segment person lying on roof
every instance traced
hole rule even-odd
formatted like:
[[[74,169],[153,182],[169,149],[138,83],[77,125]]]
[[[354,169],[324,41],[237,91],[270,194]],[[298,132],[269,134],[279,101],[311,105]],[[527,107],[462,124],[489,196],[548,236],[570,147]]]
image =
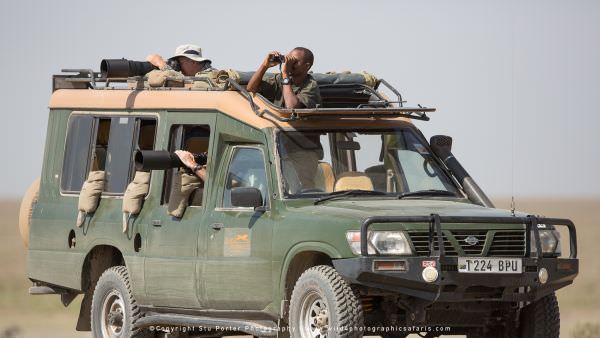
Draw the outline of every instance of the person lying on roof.
[[[302,47],[297,47],[284,56],[280,52],[274,51],[269,53],[252,77],[247,86],[248,91],[254,93],[258,92],[267,98],[272,100],[274,104],[288,109],[301,108],[314,108],[321,103],[321,98],[317,82],[307,73],[313,64],[314,60],[313,54],[309,49]],[[278,64],[282,64],[281,73],[262,79],[268,69]]]
[[[148,82],[151,87],[160,87],[165,85],[170,86],[179,87],[183,86],[183,80],[184,76],[199,76],[214,70],[211,64],[211,60],[206,58],[202,57],[202,52],[200,47],[190,44],[185,44],[177,47],[175,51],[175,55],[171,57],[166,62],[159,54],[151,54],[147,56],[146,60],[159,69],[151,71],[147,74]],[[174,69],[169,64],[176,64],[178,69]]]
[[[185,44],[177,47],[175,51],[175,55],[168,59],[170,61],[175,60],[178,62],[180,69],[180,73],[185,76],[194,76],[198,73],[212,69],[211,60],[206,58],[202,57],[202,53],[201,48],[195,45]],[[147,56],[146,60],[162,71],[173,70],[173,69],[159,54],[151,54]]]

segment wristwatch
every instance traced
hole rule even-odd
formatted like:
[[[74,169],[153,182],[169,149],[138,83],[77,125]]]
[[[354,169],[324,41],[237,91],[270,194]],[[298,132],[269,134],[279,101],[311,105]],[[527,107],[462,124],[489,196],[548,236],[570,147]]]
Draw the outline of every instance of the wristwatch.
[[[192,170],[195,174],[198,170],[202,169],[203,166],[199,164],[196,164],[192,169]]]
[[[281,84],[284,85],[289,85],[291,84],[291,80],[288,76],[288,78],[284,78],[281,80]]]

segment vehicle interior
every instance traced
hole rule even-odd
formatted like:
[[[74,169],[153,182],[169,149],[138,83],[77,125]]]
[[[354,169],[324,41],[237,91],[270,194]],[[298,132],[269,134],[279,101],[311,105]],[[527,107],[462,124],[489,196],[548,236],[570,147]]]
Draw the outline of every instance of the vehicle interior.
[[[316,195],[349,190],[373,191],[388,194],[394,194],[424,190],[442,190],[456,195],[458,191],[456,185],[431,153],[426,144],[411,130],[405,128],[396,130],[364,131],[355,130],[305,131],[280,131],[278,137],[278,150],[281,161],[282,174],[287,197],[297,197],[307,195]],[[379,152],[374,152],[369,149],[379,149]]]

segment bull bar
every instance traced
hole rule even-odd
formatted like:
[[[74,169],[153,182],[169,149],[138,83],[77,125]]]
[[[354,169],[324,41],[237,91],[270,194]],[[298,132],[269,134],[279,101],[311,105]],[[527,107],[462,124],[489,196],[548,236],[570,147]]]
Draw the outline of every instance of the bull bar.
[[[360,230],[361,236],[360,257],[333,260],[333,264],[340,274],[352,284],[373,288],[384,291],[413,297],[421,302],[431,303],[435,302],[490,301],[531,302],[567,285],[571,284],[578,272],[576,231],[574,223],[567,219],[549,218],[533,216],[520,217],[514,216],[495,217],[467,216],[441,216],[437,214],[426,216],[372,216],[363,221]],[[446,267],[457,266],[458,256],[446,256],[442,228],[442,223],[491,224],[517,224],[526,225],[525,242],[526,247],[525,256],[521,257],[523,264],[522,274],[495,274],[483,273],[479,274],[463,273]],[[368,232],[371,225],[386,223],[429,223],[429,256],[397,256],[374,254],[368,253]],[[569,258],[546,257],[542,254],[538,224],[568,227],[570,252]],[[403,272],[375,271],[373,267],[376,260],[403,260],[409,270]],[[427,282],[422,279],[421,274],[423,261],[435,261],[440,277],[434,282]],[[537,272],[544,267],[549,273],[550,277],[546,283],[540,283]],[[474,288],[488,291],[470,298],[465,296]],[[536,250],[531,250],[530,243],[533,235]]]

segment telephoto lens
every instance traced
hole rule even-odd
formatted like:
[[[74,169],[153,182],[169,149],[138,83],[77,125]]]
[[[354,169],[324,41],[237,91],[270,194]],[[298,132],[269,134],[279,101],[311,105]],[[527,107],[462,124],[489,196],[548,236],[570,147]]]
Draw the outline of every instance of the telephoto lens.
[[[157,150],[159,151],[149,150],[137,150],[134,157],[136,171],[161,170],[165,170],[173,168],[186,167],[181,161],[179,157],[173,152]],[[207,162],[207,153],[204,152],[199,154],[192,154],[196,163],[200,165],[205,165]]]
[[[101,76],[104,78],[126,78],[134,76],[142,76],[157,68],[148,62],[138,61],[132,61],[125,59],[103,59],[101,62]]]
[[[195,162],[200,165],[206,165],[207,161],[207,153],[205,152],[198,154],[193,154]]]

